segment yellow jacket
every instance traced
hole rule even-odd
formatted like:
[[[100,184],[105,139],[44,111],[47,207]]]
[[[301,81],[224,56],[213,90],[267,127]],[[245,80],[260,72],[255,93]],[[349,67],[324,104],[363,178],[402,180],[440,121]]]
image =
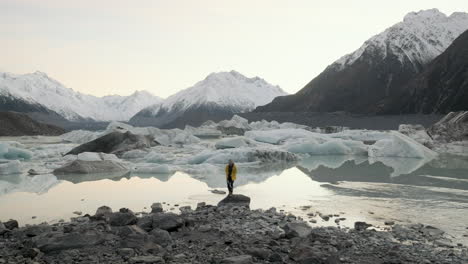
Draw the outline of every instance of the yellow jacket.
[[[237,169],[235,164],[234,163],[232,170],[231,177],[233,181],[236,180]],[[226,178],[228,178],[229,174],[229,166],[228,164],[225,168]]]

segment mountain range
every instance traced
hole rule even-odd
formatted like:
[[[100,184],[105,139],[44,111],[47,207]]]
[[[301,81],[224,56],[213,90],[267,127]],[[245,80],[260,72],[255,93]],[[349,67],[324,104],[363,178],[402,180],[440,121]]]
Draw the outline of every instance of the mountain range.
[[[330,112],[341,111],[362,114],[389,113],[402,112],[397,108],[391,109],[385,104],[391,101],[398,101],[407,88],[406,84],[426,69],[431,62],[451,45],[455,39],[468,29],[468,14],[459,12],[447,16],[436,9],[431,9],[418,12],[413,12],[406,15],[403,20],[368,40],[358,49],[334,62],[296,94],[276,98],[272,103],[259,107],[254,111],[261,112]],[[436,112],[441,113],[452,110],[452,106],[448,106],[435,110],[407,107],[404,113]]]
[[[116,121],[129,121],[133,124],[142,125],[150,125],[162,127],[182,127],[186,124],[198,125],[207,120],[211,119],[217,121],[230,117],[235,113],[241,113],[254,110],[258,106],[263,105],[272,101],[274,97],[287,94],[280,88],[272,85],[258,77],[248,78],[236,71],[211,73],[203,80],[190,87],[175,94],[164,100],[146,91],[137,91],[129,96],[123,96],[115,95],[100,97],[84,94],[66,87],[42,72],[19,75],[4,72],[0,74],[0,111],[10,111],[23,112],[40,121],[69,127],[68,122],[77,123],[84,123]]]
[[[43,72],[37,72],[28,74],[18,75],[4,72],[0,74],[0,111],[35,112],[51,114],[62,117],[67,120],[76,122],[83,121],[109,121],[113,120],[126,121],[143,108],[162,101],[162,99],[145,91],[137,91],[129,96],[121,96],[117,95],[98,97],[81,93],[66,87]]]
[[[130,121],[131,124],[140,126],[149,125],[166,128],[183,127],[187,124],[196,126],[208,120],[218,121],[232,117],[234,113],[242,113],[252,111],[257,107],[271,102],[275,97],[287,94],[279,87],[270,84],[258,77],[248,78],[236,71],[229,72],[223,72],[213,73],[209,75],[203,80],[190,87],[175,94],[160,103],[144,109],[135,115]]]

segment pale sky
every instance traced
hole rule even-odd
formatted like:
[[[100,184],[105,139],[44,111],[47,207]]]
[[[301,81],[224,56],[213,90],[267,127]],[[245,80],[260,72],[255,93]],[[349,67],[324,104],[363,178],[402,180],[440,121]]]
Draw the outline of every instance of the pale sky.
[[[74,90],[99,96],[111,94],[129,95],[135,90],[147,90],[162,97],[166,97],[203,79],[211,72],[235,70],[249,77],[258,76],[273,84],[279,85],[290,94],[296,92],[338,58],[357,49],[365,40],[402,20],[406,13],[423,9],[436,8],[448,15],[455,11],[468,12],[468,1],[464,0],[397,0],[387,1],[365,0],[329,0],[323,1],[301,0],[238,0],[234,1],[212,0],[78,0],[0,0],[0,71],[19,73],[42,71]]]

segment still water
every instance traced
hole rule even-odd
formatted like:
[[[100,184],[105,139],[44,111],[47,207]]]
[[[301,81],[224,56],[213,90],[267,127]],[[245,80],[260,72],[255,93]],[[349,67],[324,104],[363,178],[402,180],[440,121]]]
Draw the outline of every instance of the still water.
[[[377,226],[383,226],[384,221],[390,220],[400,223],[422,223],[438,227],[446,231],[457,240],[467,245],[468,225],[468,159],[460,157],[442,157],[421,166],[417,160],[394,159],[375,162],[366,158],[332,157],[315,156],[305,159],[299,164],[285,170],[254,174],[240,174],[234,191],[252,197],[251,207],[265,209],[275,207],[309,219],[308,213],[339,214],[347,219],[339,224],[343,226],[352,226],[355,221],[366,221]],[[106,205],[116,210],[124,206],[136,212],[149,212],[152,202],[164,202],[165,210],[178,212],[178,207],[188,205],[195,207],[198,202],[206,202],[214,205],[225,196],[209,192],[215,188],[224,188],[224,175],[213,173],[200,176],[178,172],[170,175],[90,175],[78,177],[58,179],[50,174],[34,176],[22,175],[0,176],[0,220],[16,219],[22,224],[40,223],[46,221],[52,223],[75,216],[74,211],[93,214],[99,206]],[[316,216],[317,223],[311,225],[336,225],[333,220],[325,221]]]

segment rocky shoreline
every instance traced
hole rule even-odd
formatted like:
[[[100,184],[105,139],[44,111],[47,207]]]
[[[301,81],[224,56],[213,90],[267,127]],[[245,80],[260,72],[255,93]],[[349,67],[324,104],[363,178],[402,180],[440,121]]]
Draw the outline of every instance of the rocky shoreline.
[[[237,264],[250,263],[421,263],[468,263],[468,249],[460,244],[453,244],[446,236],[443,231],[433,227],[420,224],[406,226],[387,223],[393,227],[385,231],[376,231],[364,222],[356,222],[354,228],[328,227],[311,227],[302,219],[290,214],[279,212],[274,208],[267,210],[249,210],[250,198],[242,195],[233,195],[224,199],[216,206],[199,203],[196,209],[192,209],[188,206],[180,207],[180,214],[164,212],[161,203],[153,203],[151,213],[134,213],[125,207],[114,213],[108,206],[101,206],[94,215],[86,215],[72,218],[70,222],[63,222],[51,225],[46,223],[21,227],[13,220],[0,224],[0,263],[233,263]]]

